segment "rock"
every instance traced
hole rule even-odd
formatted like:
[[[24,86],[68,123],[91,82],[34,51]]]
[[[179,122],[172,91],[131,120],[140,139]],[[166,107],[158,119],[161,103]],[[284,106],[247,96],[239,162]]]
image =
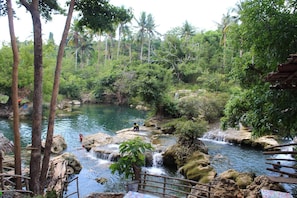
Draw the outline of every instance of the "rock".
[[[75,156],[75,155],[68,153],[62,153],[64,154],[55,157],[51,159],[50,163],[51,165],[50,171],[51,173],[53,169],[51,168],[55,167],[55,165],[62,162],[66,162],[67,168],[67,174],[69,175],[73,174],[77,174],[81,171],[82,167],[80,163]]]
[[[12,142],[7,138],[2,134],[4,133],[0,133],[0,151],[1,151],[6,154],[13,152],[14,148],[14,146],[13,142]]]
[[[246,198],[261,198],[260,190],[262,189],[273,190],[277,191],[286,192],[284,188],[280,184],[270,181],[267,176],[263,175],[259,176],[258,175],[248,187],[244,190],[243,189]]]
[[[231,143],[243,146],[253,147],[255,148],[264,149],[268,147],[273,146],[279,145],[277,141],[276,142],[276,137],[272,136],[265,136],[258,138],[256,138],[252,137],[252,134],[248,128],[242,128],[242,126],[240,130],[232,129],[228,129],[224,131],[219,128],[218,126],[214,126],[212,129],[207,132],[204,136],[204,138],[211,139],[228,142]]]
[[[210,182],[208,184],[212,186],[211,191],[212,195],[214,195],[210,197],[217,198],[222,198],[220,197],[229,198],[262,198],[260,191],[261,189],[265,189],[285,192],[283,187],[281,185],[274,183],[269,180],[267,176],[260,176],[256,177],[250,173],[241,173],[231,169],[231,170],[226,171],[221,174]],[[196,196],[188,196],[188,198],[193,198],[198,196],[196,195],[202,196],[206,196],[204,190],[197,190],[192,189],[191,194],[193,194]]]
[[[123,198],[125,195],[122,193],[94,193],[90,195],[85,198]]]
[[[240,189],[244,189],[249,185],[251,184],[255,176],[251,173],[240,173],[232,169],[230,169],[226,171],[222,173],[221,172],[220,178],[229,179],[233,180],[237,184]]]
[[[102,177],[94,179],[97,180],[95,181],[101,184],[105,184],[107,181],[107,179]]]
[[[81,105],[81,102],[78,100],[72,100],[72,104],[75,105]]]
[[[89,150],[93,147],[101,146],[102,145],[111,144],[112,142],[112,137],[110,135],[103,133],[95,133],[97,134],[88,135],[83,137],[82,142],[82,146],[88,150]]]
[[[49,182],[50,181],[47,187],[47,191],[49,192],[55,190],[57,194],[59,194],[63,191],[65,182],[67,182],[68,176],[73,174],[77,174],[81,171],[82,167],[78,160],[77,159],[73,154],[68,153],[64,153],[64,154],[58,156],[51,159],[50,162],[48,178]]]
[[[194,143],[190,144],[190,145],[185,142],[180,142],[171,146],[167,148],[163,155],[163,162],[164,166],[171,167],[171,168],[175,167],[179,168],[183,166],[187,161],[187,160],[194,152],[199,151],[204,153],[208,153],[207,148],[203,142],[199,140],[196,140]]]
[[[210,166],[210,164],[209,155],[203,153],[199,151],[197,151],[192,154],[192,156],[188,159],[186,164],[180,168],[180,173],[185,176],[186,179],[197,181],[201,183],[207,183],[214,179],[215,175],[216,177],[216,172],[213,167]]]
[[[51,148],[51,152],[55,154],[61,154],[67,147],[67,145],[65,139],[60,135],[55,135],[53,138],[52,146]],[[45,147],[45,141],[43,141],[42,144],[42,149],[46,148]]]

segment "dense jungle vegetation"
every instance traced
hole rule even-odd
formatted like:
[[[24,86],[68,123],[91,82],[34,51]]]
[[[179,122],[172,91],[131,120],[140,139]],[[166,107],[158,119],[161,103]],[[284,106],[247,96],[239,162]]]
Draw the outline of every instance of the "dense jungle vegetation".
[[[277,134],[282,136],[295,135],[297,126],[296,121],[297,111],[296,92],[292,90],[271,90],[265,79],[268,73],[276,70],[277,64],[285,62],[289,54],[296,53],[296,34],[297,18],[296,11],[297,5],[295,1],[287,0],[258,1],[252,0],[247,0],[241,2],[223,16],[221,22],[217,24],[217,30],[198,30],[187,21],[163,35],[159,35],[154,16],[144,12],[140,16],[136,16],[120,23],[116,23],[107,31],[96,31],[80,26],[79,19],[74,19],[67,39],[60,82],[59,102],[63,99],[73,99],[86,100],[90,102],[110,102],[122,105],[133,105],[142,104],[150,107],[156,114],[177,119],[174,127],[179,128],[176,123],[187,123],[184,127],[195,127],[197,121],[213,122],[221,119],[223,127],[238,127],[240,122],[251,127],[254,135]],[[24,42],[18,42],[20,60],[19,67],[19,87],[21,95],[32,102],[34,73],[33,60],[34,44],[29,40]],[[43,49],[43,102],[49,102],[53,85],[54,72],[58,48],[51,33],[44,42]],[[11,49],[10,43],[3,43],[0,52],[0,89],[2,95],[11,96],[11,79],[13,55]],[[130,21],[137,20],[137,27],[133,27]]]

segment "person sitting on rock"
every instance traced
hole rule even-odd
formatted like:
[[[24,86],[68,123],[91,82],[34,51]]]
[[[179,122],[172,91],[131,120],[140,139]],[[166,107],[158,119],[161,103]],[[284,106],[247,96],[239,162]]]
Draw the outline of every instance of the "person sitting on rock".
[[[133,127],[133,131],[139,131],[139,125],[136,123],[134,123]]]

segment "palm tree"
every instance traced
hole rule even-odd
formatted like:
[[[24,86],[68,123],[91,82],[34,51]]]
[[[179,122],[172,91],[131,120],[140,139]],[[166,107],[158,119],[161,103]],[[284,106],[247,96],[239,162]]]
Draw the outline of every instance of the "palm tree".
[[[132,31],[131,31],[129,26],[125,25],[125,27],[124,25],[122,29],[123,39],[122,37],[123,41],[127,41],[125,42],[126,44],[127,49],[128,47],[129,55],[129,59],[131,63],[132,59],[132,42],[133,40]]]
[[[121,7],[119,10],[119,31],[118,40],[119,38],[118,42],[117,55],[117,59],[118,59],[120,51],[121,41],[122,34],[124,30],[123,30],[125,26],[129,21],[130,23],[133,17],[132,10],[130,9],[126,10],[126,9],[123,8],[125,7]]]
[[[152,15],[150,14],[148,14],[147,19],[147,23],[145,27],[146,27],[146,31],[148,35],[148,63],[150,62],[151,46],[151,40],[155,35],[156,34],[161,35],[160,33],[155,30],[156,26]]]
[[[75,70],[77,70],[78,58],[78,52],[79,44],[81,36],[80,37],[81,29],[78,24],[78,19],[74,19],[74,21],[70,29],[69,37],[68,38],[67,45],[75,48]]]
[[[218,29],[221,30],[222,34],[221,43],[222,46],[223,44],[223,68],[225,68],[226,60],[226,56],[227,40],[227,34],[230,26],[234,21],[230,13],[230,9],[225,16],[225,13],[222,18],[221,23],[218,24]]]
[[[140,17],[138,21],[135,17],[135,21],[136,20],[138,26],[137,26],[139,29],[136,35],[136,39],[138,42],[139,40],[141,44],[140,53],[140,60],[142,63],[143,57],[143,50],[144,42],[146,35],[146,31],[147,31],[146,27],[147,25],[147,21],[146,12],[142,12]]]
[[[191,24],[190,25],[188,21],[185,21],[185,22],[182,27],[181,30],[181,36],[182,38],[186,38],[187,41],[190,37],[195,35],[195,29]]]
[[[80,63],[80,67],[83,67],[85,63],[87,63],[89,55],[94,51],[92,41],[93,43],[93,35],[91,32],[87,32],[81,29],[81,28],[78,23],[78,20],[76,19],[75,18],[74,22],[71,27],[68,39],[67,45],[72,48],[74,48],[75,60],[75,69],[77,70],[78,63]]]

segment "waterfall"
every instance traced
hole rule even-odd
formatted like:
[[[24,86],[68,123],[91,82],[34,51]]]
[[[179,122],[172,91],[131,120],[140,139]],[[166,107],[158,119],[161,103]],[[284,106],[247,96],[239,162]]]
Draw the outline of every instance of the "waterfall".
[[[153,156],[153,165],[151,166],[156,167],[161,167],[163,164],[163,160],[162,153],[154,153]]]
[[[215,130],[211,130],[205,133],[201,139],[204,140],[212,140],[222,142],[226,142],[226,133],[223,132],[219,129],[213,129]]]
[[[144,170],[151,174],[159,175],[166,174],[165,171],[164,167],[163,166],[163,160],[162,153],[156,152],[154,153],[152,159],[153,157],[152,162],[153,162],[151,167],[143,167]]]

